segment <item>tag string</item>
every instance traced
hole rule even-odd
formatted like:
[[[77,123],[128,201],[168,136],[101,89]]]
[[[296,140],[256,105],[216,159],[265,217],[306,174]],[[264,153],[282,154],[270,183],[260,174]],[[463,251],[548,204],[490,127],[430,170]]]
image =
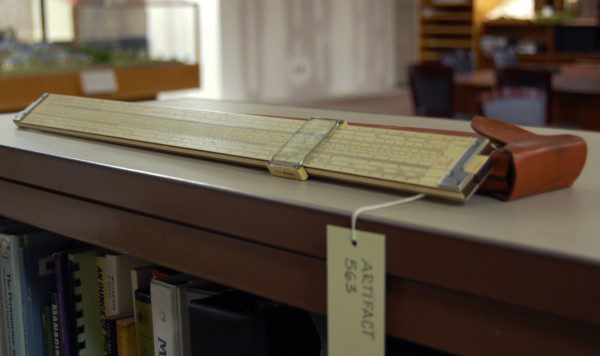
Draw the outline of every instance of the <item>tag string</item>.
[[[416,195],[401,199],[379,204],[364,206],[357,209],[353,212],[351,219],[351,241],[353,245],[357,245],[356,229],[356,225],[359,215],[366,212],[375,210],[382,209],[394,206],[408,203],[413,202],[425,197],[425,194],[418,194]]]

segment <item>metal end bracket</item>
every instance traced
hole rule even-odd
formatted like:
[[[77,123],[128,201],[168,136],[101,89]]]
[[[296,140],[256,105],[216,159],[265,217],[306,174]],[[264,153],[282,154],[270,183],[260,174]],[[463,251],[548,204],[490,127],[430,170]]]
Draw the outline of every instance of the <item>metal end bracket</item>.
[[[17,123],[24,119],[32,111],[46,99],[49,95],[50,94],[46,93],[39,98],[25,109],[21,111],[15,116],[14,121]]]
[[[487,160],[487,156],[479,156],[479,154],[489,143],[488,139],[478,138],[467,150],[451,170],[449,174],[443,178],[438,187],[454,190],[461,190],[466,186],[470,179],[474,174]],[[471,162],[478,167],[475,168],[468,165]]]

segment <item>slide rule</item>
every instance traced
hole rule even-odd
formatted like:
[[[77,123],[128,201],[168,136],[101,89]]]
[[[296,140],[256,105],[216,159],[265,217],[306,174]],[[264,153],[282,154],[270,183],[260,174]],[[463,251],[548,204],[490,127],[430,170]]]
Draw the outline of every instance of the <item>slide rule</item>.
[[[301,180],[314,176],[360,184],[420,193],[455,201],[467,201],[490,170],[489,157],[491,150],[489,141],[481,137],[438,132],[380,128],[346,124],[343,120],[316,118],[305,120],[187,109],[49,94],[45,94],[15,118],[15,122],[19,127],[126,145],[268,168],[272,174]]]

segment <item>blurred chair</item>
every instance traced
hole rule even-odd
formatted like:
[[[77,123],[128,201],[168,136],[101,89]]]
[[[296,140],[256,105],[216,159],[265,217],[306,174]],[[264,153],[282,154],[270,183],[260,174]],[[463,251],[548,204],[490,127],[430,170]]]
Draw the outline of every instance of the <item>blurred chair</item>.
[[[469,73],[473,71],[474,67],[474,52],[470,51],[460,50],[455,51],[442,54],[442,64],[453,69],[454,73]]]
[[[497,49],[492,54],[493,63],[495,68],[499,69],[516,67],[518,64],[518,57],[517,53],[513,50],[509,49]]]
[[[415,114],[421,116],[448,117],[453,117],[453,72],[451,68],[445,66],[440,63],[420,63],[409,66],[409,75],[412,95]]]
[[[547,97],[544,91],[538,89],[524,88],[501,88],[482,93],[479,98],[480,107],[480,111],[482,115],[490,118],[520,125],[539,126],[544,126],[548,124],[548,118]]]

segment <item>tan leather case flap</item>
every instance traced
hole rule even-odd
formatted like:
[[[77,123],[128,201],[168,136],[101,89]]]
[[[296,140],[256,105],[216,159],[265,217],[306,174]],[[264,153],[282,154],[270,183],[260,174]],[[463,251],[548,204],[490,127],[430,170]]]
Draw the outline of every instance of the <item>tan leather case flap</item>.
[[[580,174],[584,166],[587,154],[587,146],[585,141],[580,137],[573,135],[557,135],[545,136],[536,134],[508,123],[494,120],[476,115],[472,121],[472,127],[475,131],[491,140],[498,148],[492,157],[493,169],[489,177],[479,190],[502,199],[511,200],[571,186]]]

